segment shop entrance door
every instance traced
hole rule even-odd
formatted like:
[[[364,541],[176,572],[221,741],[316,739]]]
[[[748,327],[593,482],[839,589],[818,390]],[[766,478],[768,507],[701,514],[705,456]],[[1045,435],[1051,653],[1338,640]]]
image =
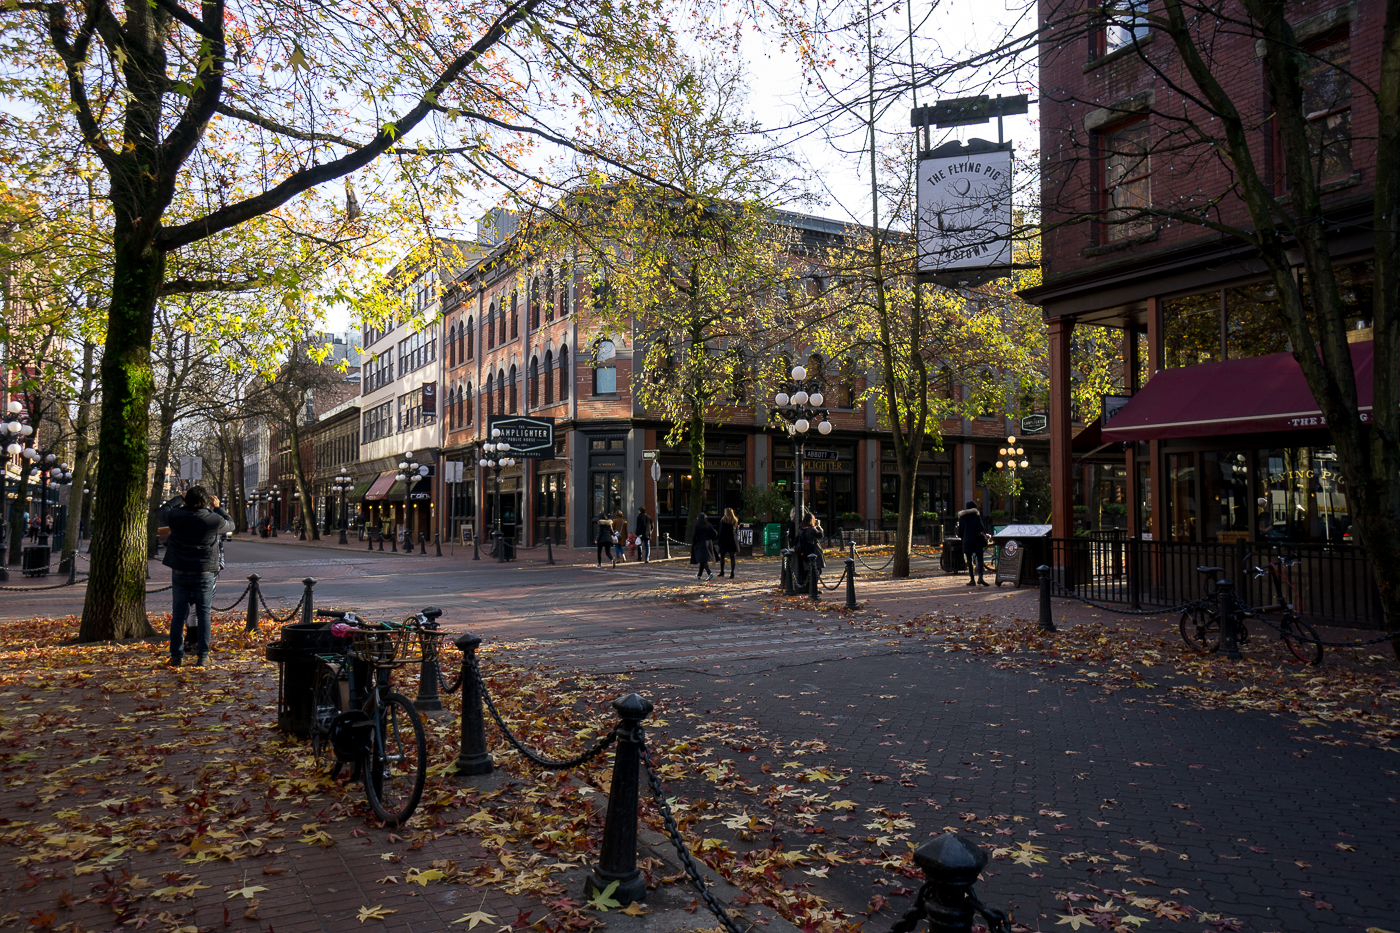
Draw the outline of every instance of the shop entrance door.
[[[596,541],[599,521],[603,518],[611,519],[614,513],[623,508],[623,472],[595,471],[590,474],[590,502],[588,537],[589,542]]]

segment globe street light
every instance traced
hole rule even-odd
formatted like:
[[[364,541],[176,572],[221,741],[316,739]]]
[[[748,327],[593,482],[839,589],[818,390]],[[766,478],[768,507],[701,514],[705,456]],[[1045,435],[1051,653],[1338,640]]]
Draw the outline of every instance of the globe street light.
[[[500,504],[500,474],[502,469],[516,465],[516,460],[508,455],[511,447],[508,441],[500,440],[501,432],[499,428],[492,428],[493,440],[482,443],[479,461],[484,468],[492,470],[494,475],[495,533],[498,562],[503,562],[507,559],[503,535],[502,514]]]
[[[348,544],[347,531],[346,496],[348,491],[353,485],[353,478],[346,473],[346,468],[341,466],[332,486],[339,492],[340,500],[340,526],[339,544]]]
[[[404,453],[404,460],[399,463],[396,481],[405,482],[405,544],[404,553],[412,553],[412,528],[408,521],[409,509],[411,503],[409,497],[411,489],[410,483],[427,476],[431,470],[427,464],[420,464],[416,462],[412,450]]]
[[[795,478],[794,503],[799,529],[804,520],[803,497],[804,488],[803,465],[808,434],[813,427],[823,436],[831,434],[832,426],[828,419],[829,411],[824,406],[825,399],[817,379],[809,380],[807,368],[797,364],[790,371],[790,380],[774,396],[775,406],[770,414],[770,419],[777,419],[793,440]],[[795,574],[788,572],[787,587],[789,592],[793,591]]]
[[[1012,479],[1011,485],[1012,493],[1009,497],[1010,501],[1010,519],[1014,524],[1016,507],[1016,476],[1015,472],[1018,468],[1025,469],[1029,467],[1029,461],[1025,457],[1025,451],[1023,447],[1017,446],[1015,435],[1009,435],[1006,439],[1006,445],[999,448],[999,458],[995,463],[996,469],[1005,471]]]

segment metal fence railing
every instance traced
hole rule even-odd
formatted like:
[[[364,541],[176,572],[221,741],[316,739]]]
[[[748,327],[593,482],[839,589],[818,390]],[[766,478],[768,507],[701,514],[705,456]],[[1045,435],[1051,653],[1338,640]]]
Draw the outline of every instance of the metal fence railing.
[[[1205,595],[1212,578],[1197,571],[1198,566],[1220,566],[1248,605],[1266,605],[1275,601],[1269,580],[1255,578],[1243,568],[1264,565],[1281,555],[1299,563],[1288,570],[1293,589],[1290,598],[1304,618],[1315,623],[1380,629],[1382,617],[1379,595],[1364,551],[1357,546],[1266,542],[1199,543],[1144,541],[1123,536],[1099,536],[1046,539],[1046,560],[1056,582],[1086,599],[1124,604],[1133,609],[1172,608]]]

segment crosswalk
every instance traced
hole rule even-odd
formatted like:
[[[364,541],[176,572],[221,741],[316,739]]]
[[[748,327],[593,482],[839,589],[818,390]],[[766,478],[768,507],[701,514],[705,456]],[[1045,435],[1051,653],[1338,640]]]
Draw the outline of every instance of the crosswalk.
[[[609,635],[608,640],[587,639],[527,640],[513,646],[511,659],[600,673],[614,673],[675,668],[727,668],[770,659],[793,659],[810,660],[878,654],[890,650],[890,638],[852,630],[820,630],[809,624],[772,622],[765,624],[736,623],[713,627]]]

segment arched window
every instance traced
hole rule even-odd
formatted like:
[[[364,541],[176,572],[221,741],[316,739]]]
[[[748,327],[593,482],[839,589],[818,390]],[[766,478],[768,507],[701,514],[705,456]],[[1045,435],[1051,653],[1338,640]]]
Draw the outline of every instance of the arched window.
[[[455,410],[455,418],[456,424],[459,429],[465,426],[466,422],[464,419],[465,387],[460,384],[457,389],[457,394]]]
[[[547,322],[555,320],[555,310],[556,298],[554,278],[554,271],[552,267],[547,270],[546,275],[544,291],[545,313],[545,318]]]
[[[539,362],[538,357],[532,357],[529,368],[529,384],[528,389],[529,407],[533,409],[539,407]]]
[[[571,282],[568,265],[563,265],[560,270],[559,307],[558,315],[560,319],[567,318],[570,312],[570,288]]]
[[[847,357],[840,364],[840,407],[853,410],[856,406],[856,376],[854,363]]]
[[[544,373],[544,404],[549,405],[553,403],[554,399],[554,388],[553,367],[554,359],[552,350],[547,350],[544,357],[543,369]]]
[[[559,398],[561,402],[569,400],[569,388],[570,384],[569,369],[569,352],[567,346],[560,348],[559,359]]]
[[[487,342],[486,346],[487,350],[495,347],[495,328],[494,324],[497,313],[496,307],[493,301],[488,311],[484,328]]]
[[[493,411],[493,377],[488,374],[483,395],[483,409],[485,417],[489,420]]]
[[[513,363],[510,369],[508,379],[508,387],[509,403],[508,412],[511,414],[517,414],[517,405],[518,395],[517,390],[518,376],[516,367]]]
[[[518,293],[512,293],[510,307],[510,338],[514,339],[518,337],[519,332]],[[506,341],[505,324],[504,319],[502,322],[502,343]]]
[[[458,386],[458,388],[449,389],[445,399],[444,410],[444,419],[446,423],[446,427],[448,431],[454,430],[458,426],[454,404],[460,390]]]
[[[540,293],[540,285],[538,277],[532,279],[529,288],[529,330],[537,330],[541,324]]]
[[[455,357],[453,351],[453,337],[455,334],[456,323],[454,322],[449,324],[447,331],[448,336],[447,343],[447,350],[445,358],[448,368],[455,366]]]
[[[498,412],[503,415],[507,413],[506,403],[507,397],[506,379],[504,370],[498,370],[497,377],[498,386],[497,390]]]
[[[468,318],[465,337],[465,359],[470,360],[474,358],[474,318]]]
[[[469,382],[466,387],[465,398],[465,417],[464,424],[469,425],[473,423],[473,414],[474,402],[472,385]]]
[[[814,353],[809,356],[806,364],[808,380],[822,380],[824,376],[824,363],[823,358],[820,354]]]

